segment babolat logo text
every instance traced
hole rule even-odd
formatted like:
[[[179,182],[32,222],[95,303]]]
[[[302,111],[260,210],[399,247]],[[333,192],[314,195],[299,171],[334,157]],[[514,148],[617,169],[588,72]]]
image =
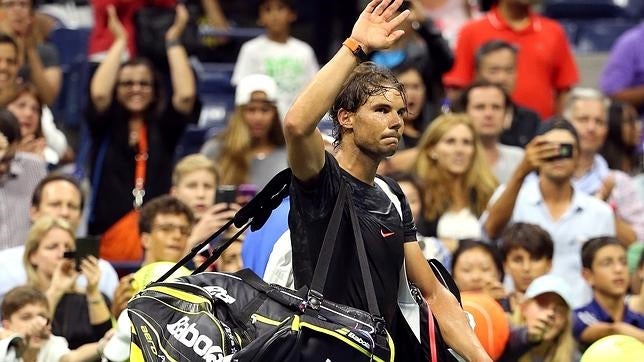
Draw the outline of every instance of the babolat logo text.
[[[356,335],[352,332],[350,332],[346,335],[361,345],[368,350],[371,350],[372,346],[362,338]]]
[[[207,286],[203,288],[210,294],[210,295],[219,299],[228,304],[232,304],[237,300],[231,296],[227,293],[227,290],[221,287],[217,286]]]
[[[221,347],[214,344],[210,338],[200,333],[196,327],[196,323],[190,323],[189,317],[185,316],[175,323],[167,325],[167,329],[171,334],[175,338],[182,344],[187,347],[192,348],[195,353],[201,357],[207,362],[214,362],[223,361],[224,355]]]

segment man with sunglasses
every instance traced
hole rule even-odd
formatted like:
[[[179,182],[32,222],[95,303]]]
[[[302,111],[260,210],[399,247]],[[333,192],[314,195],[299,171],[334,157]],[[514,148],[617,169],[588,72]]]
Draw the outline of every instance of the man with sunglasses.
[[[1,109],[0,114],[0,250],[24,244],[30,225],[30,201],[32,193],[39,181],[46,176],[46,165],[44,161],[31,154],[17,151],[21,138],[19,124],[15,116],[6,109]]]

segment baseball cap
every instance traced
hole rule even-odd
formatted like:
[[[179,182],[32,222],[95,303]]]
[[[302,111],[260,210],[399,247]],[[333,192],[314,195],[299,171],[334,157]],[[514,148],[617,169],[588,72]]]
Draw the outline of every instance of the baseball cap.
[[[273,103],[277,101],[277,84],[271,77],[263,74],[251,74],[241,79],[236,87],[235,98],[235,106],[243,105],[247,104],[251,101],[251,97],[254,92],[264,92],[266,96],[266,100]]]
[[[535,279],[532,282],[528,287],[524,295],[524,299],[531,299],[548,292],[554,293],[560,296],[570,308],[573,305],[572,300],[570,286],[560,277],[553,275],[546,274]]]

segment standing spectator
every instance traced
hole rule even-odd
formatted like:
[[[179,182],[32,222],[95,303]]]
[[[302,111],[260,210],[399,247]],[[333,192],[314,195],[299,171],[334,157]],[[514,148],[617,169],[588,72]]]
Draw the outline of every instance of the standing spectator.
[[[643,166],[641,158],[642,152],[638,150],[641,141],[642,133],[642,120],[639,119],[637,112],[631,104],[615,100],[611,101],[608,116],[608,135],[600,152],[601,156],[607,161],[609,168],[616,170],[620,170],[632,176],[642,171]]]
[[[21,140],[21,136],[19,122],[13,114],[5,109],[0,109],[0,250],[22,245],[26,239],[30,224],[29,213],[29,200],[34,189],[40,180],[46,176],[46,164],[42,159],[32,154],[17,151]],[[4,46],[0,42],[0,47]]]
[[[510,43],[500,40],[491,40],[481,45],[476,52],[475,59],[475,79],[483,80],[498,84],[510,95],[516,88],[517,68],[517,54],[518,50]],[[530,109],[523,107],[508,99],[506,114],[504,122],[504,130],[501,135],[500,142],[507,145],[523,147],[536,135],[541,120],[538,114]]]
[[[578,71],[563,28],[555,21],[534,13],[531,8],[535,1],[515,0],[501,0],[482,18],[471,22],[463,26],[458,38],[455,52],[456,62],[451,71],[443,77],[446,87],[462,88],[471,82],[474,77],[474,56],[478,48],[487,41],[494,39],[504,40],[519,48],[517,67],[517,78],[516,87],[512,93],[513,100],[518,104],[538,112],[542,120],[551,117],[560,110],[560,105],[569,89],[579,80]]]
[[[423,218],[416,221],[421,235],[439,237],[451,252],[457,248],[459,239],[474,238],[481,238],[481,229],[478,218],[485,209],[490,197],[498,184],[485,160],[479,138],[475,131],[469,116],[455,113],[443,115],[434,120],[423,136],[417,148],[417,157],[414,170],[426,191],[424,203],[425,207]]]
[[[483,81],[478,81],[468,86],[463,92],[457,104],[457,108],[469,115],[482,144],[485,158],[495,176],[500,183],[506,183],[523,158],[525,152],[520,147],[504,145],[499,142],[503,130],[504,120],[510,106],[510,98],[501,86]]]
[[[528,286],[520,306],[511,317],[511,321],[514,325],[514,329],[505,351],[499,361],[504,362],[525,362],[540,361],[549,362],[578,361],[578,355],[575,342],[572,335],[571,310],[573,303],[573,296],[569,285],[564,279],[551,275],[544,275],[537,278]]]
[[[27,276],[28,285],[32,286],[45,294],[49,302],[50,309],[53,313],[52,322],[52,333],[66,338],[71,348],[76,348],[87,343],[98,342],[111,327],[111,317],[106,297],[100,291],[98,284],[100,277],[100,271],[97,259],[91,255],[81,261],[76,268],[73,259],[64,259],[64,253],[75,249],[74,235],[70,225],[66,221],[47,216],[43,216],[34,222],[26,242],[23,261]],[[88,282],[85,288],[80,289],[75,288],[76,280],[81,273],[85,276]]]
[[[221,173],[221,185],[230,185],[253,184],[259,189],[263,188],[275,174],[287,167],[285,141],[277,106],[278,98],[278,88],[273,78],[262,74],[251,74],[240,80],[235,93],[235,110],[230,119],[226,128],[221,134],[214,137],[203,145],[201,152],[214,161]]]
[[[574,311],[574,335],[581,344],[586,347],[602,337],[614,334],[630,335],[644,343],[644,315],[631,310],[624,301],[629,284],[629,275],[626,257],[626,250],[619,240],[608,237],[599,237],[587,241],[582,248],[581,255],[583,266],[583,276],[593,289],[593,300],[588,304]]]
[[[629,103],[637,108],[639,114],[644,116],[644,55],[641,50],[641,45],[644,40],[644,22],[621,34],[614,44],[600,77],[600,85],[602,92],[613,98]]]
[[[529,285],[537,278],[548,273],[551,268],[554,249],[553,241],[547,231],[536,225],[519,222],[507,227],[501,235],[499,244],[505,273],[510,277],[512,284],[512,292],[507,300],[507,303],[502,303],[506,311],[511,312],[515,310]]]
[[[277,84],[277,105],[280,117],[284,116],[297,96],[316,73],[319,67],[313,49],[306,43],[291,36],[291,26],[297,17],[294,0],[260,0],[258,5],[259,9],[258,24],[266,29],[266,34],[254,38],[243,44],[239,53],[231,81],[233,85],[238,85],[243,78],[252,74],[264,74],[273,78]]]
[[[30,216],[32,222],[42,216],[48,216],[65,220],[76,233],[78,229],[84,204],[84,197],[79,183],[70,176],[52,173],[41,180],[35,187],[31,200]],[[5,293],[12,287],[25,284],[28,278],[22,265],[22,257],[24,253],[24,245],[14,247],[0,251],[0,263],[4,268],[4,272],[0,274],[0,299],[2,299]],[[99,289],[104,294],[111,297],[118,284],[118,276],[111,263],[99,258],[98,265],[101,272],[99,283]],[[77,281],[78,287],[83,287],[87,282],[82,275]]]
[[[564,115],[573,125],[579,135],[580,143],[580,156],[575,171],[573,182],[578,189],[589,194],[594,195],[612,205],[616,218],[616,237],[626,245],[629,245],[637,240],[644,240],[644,204],[638,196],[634,183],[628,175],[621,171],[609,169],[605,159],[598,153],[605,141],[608,131],[608,120],[607,120],[609,101],[598,90],[587,88],[576,88],[571,91],[565,104]]]
[[[145,201],[167,192],[171,185],[172,160],[175,148],[187,124],[196,122],[200,111],[200,104],[196,96],[196,85],[186,52],[179,40],[188,20],[187,8],[178,4],[174,23],[165,34],[166,50],[169,63],[173,89],[172,99],[167,104],[164,98],[160,81],[149,62],[143,59],[133,59],[121,65],[120,61],[126,46],[126,32],[118,19],[114,7],[109,7],[110,29],[116,38],[107,56],[98,68],[92,79],[90,90],[91,100],[87,116],[93,145],[92,170],[93,195],[88,230],[91,235],[103,235],[101,243],[101,255],[108,260],[138,260],[142,257],[136,230],[136,210]]]
[[[43,34],[41,29],[36,25],[32,0],[2,0],[3,17],[0,21],[0,28],[15,39],[18,44],[18,62],[21,66],[18,75],[21,80],[33,83],[38,91],[41,98],[46,105],[53,105],[62,86],[62,71],[58,62],[58,52],[56,47],[44,41],[48,34]]]
[[[490,201],[487,214],[482,217],[485,232],[491,238],[497,238],[509,223],[524,222],[539,225],[551,235],[554,243],[554,252],[551,273],[567,280],[573,293],[573,306],[580,306],[590,300],[590,290],[581,277],[581,265],[580,252],[582,244],[589,238],[597,236],[615,235],[615,224],[613,212],[606,203],[573,187],[572,179],[579,160],[579,138],[573,125],[563,119],[543,124],[540,134],[527,145],[524,159],[507,183],[499,187]],[[534,170],[538,171],[538,177],[525,178]],[[572,150],[560,151],[567,144],[571,144]]]
[[[462,26],[472,19],[476,18],[480,15],[477,0],[420,0],[428,17],[434,20],[438,29],[441,31],[451,47],[455,46],[458,35]]]

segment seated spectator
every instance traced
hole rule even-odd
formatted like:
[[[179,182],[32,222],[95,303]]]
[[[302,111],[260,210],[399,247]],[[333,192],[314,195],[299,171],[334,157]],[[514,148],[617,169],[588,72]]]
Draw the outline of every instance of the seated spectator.
[[[589,88],[574,88],[570,93],[565,103],[564,110],[564,115],[574,126],[579,135],[580,143],[579,161],[576,166],[573,182],[578,189],[606,201],[613,208],[615,215],[616,237],[627,246],[638,240],[644,240],[644,203],[638,196],[633,180],[625,172],[609,169],[605,159],[598,153],[605,141],[608,131],[607,115],[609,102],[599,91]]]
[[[21,66],[18,75],[22,82],[29,82],[34,84],[44,104],[53,105],[62,87],[62,71],[58,59],[58,51],[53,45],[45,41],[48,35],[42,32],[41,28],[36,25],[32,0],[17,0],[15,1],[7,1],[3,6],[3,16],[0,20],[0,27],[5,32],[13,37],[18,44],[18,62]]]
[[[409,204],[413,216],[416,221],[423,217],[424,203],[424,189],[420,186],[420,182],[413,175],[406,173],[394,173],[387,175],[399,184]],[[451,261],[452,257],[450,252],[440,240],[434,237],[428,237],[418,233],[418,241],[421,248],[426,259],[436,259],[449,269],[451,266]]]
[[[510,95],[516,87],[517,75],[517,48],[507,42],[500,40],[490,40],[479,47],[475,55],[475,79],[482,80],[498,84]],[[504,119],[504,129],[499,141],[505,145],[524,147],[536,134],[541,120],[538,114],[527,108],[517,105],[508,97],[506,107],[506,111]]]
[[[185,204],[191,209],[196,221],[188,240],[186,253],[197,244],[208,238],[234,217],[240,205],[218,202],[214,199],[219,177],[214,163],[204,155],[196,154],[186,156],[177,163],[174,169],[172,177],[172,187],[169,193]]]
[[[277,88],[274,96],[280,119],[284,116],[297,96],[304,88],[318,71],[319,67],[314,51],[309,44],[295,38],[291,34],[291,26],[297,17],[295,1],[291,0],[259,0],[258,5],[258,24],[265,29],[266,33],[250,40],[243,44],[238,55],[231,81],[234,86],[239,86],[244,78],[253,74],[263,74],[269,76],[276,82]]]
[[[216,163],[221,176],[220,185],[232,185],[251,184],[256,185],[258,189],[262,189],[274,175],[287,167],[285,141],[281,123],[276,105],[278,88],[274,80],[269,76],[258,74],[254,74],[242,78],[238,83],[235,95],[235,110],[231,117],[225,130],[208,141],[203,145],[201,152]]]
[[[580,252],[582,243],[591,237],[607,235],[615,235],[615,225],[613,212],[606,203],[575,188],[572,183],[572,177],[579,161],[579,137],[573,125],[563,119],[542,124],[539,135],[528,144],[524,158],[507,183],[498,188],[490,201],[487,213],[480,218],[488,238],[496,239],[507,225],[517,222],[524,222],[539,225],[551,235],[554,245],[554,249],[551,273],[565,279],[571,286],[573,307],[578,307],[588,302],[591,297],[589,288],[581,277],[581,265]],[[538,177],[526,177],[534,170],[538,171]]]
[[[640,145],[642,134],[642,122],[638,117],[637,112],[633,106],[628,103],[612,100],[608,112],[608,135],[600,151],[601,156],[606,160],[610,169],[616,170],[620,170],[630,175],[634,175],[642,171],[641,150],[638,151]]]
[[[503,305],[506,311],[511,313],[519,303],[529,285],[537,278],[548,273],[551,269],[553,253],[553,242],[548,232],[536,225],[519,222],[506,228],[500,238],[500,249],[505,273],[509,276],[512,282],[513,290],[508,299],[505,299]]]
[[[640,254],[634,273],[631,274],[631,290],[632,294],[628,300],[628,307],[635,312],[644,315],[644,249],[641,249]]]
[[[575,342],[572,333],[572,325],[570,321],[572,298],[570,286],[561,278],[551,275],[544,275],[535,279],[527,288],[520,306],[513,315],[511,321],[514,325],[510,338],[503,355],[499,360],[503,362],[522,362],[539,361],[554,362],[579,360]]]
[[[487,294],[496,300],[499,300],[506,297],[506,293],[503,287],[502,282],[504,275],[501,257],[496,248],[490,244],[476,240],[462,240],[453,254],[452,265],[452,275],[458,287],[461,292],[482,292]]]
[[[599,237],[588,240],[584,245],[581,252],[584,279],[593,288],[593,299],[589,304],[574,310],[574,335],[581,345],[586,347],[602,337],[614,334],[620,334],[635,337],[644,343],[644,315],[631,310],[624,301],[629,284],[629,276],[626,258],[626,251],[623,245],[616,239],[612,237]]]
[[[32,222],[42,216],[48,216],[62,219],[68,222],[74,231],[78,230],[81,215],[84,205],[84,197],[79,183],[70,176],[52,173],[41,180],[35,188],[31,200],[31,208],[30,213]],[[27,275],[22,263],[25,246],[19,246],[0,251],[0,264],[5,269],[0,275],[0,300],[10,288],[27,283]],[[118,284],[118,276],[111,264],[103,259],[99,259],[98,264],[100,271],[99,289],[105,295],[111,297]],[[83,288],[87,282],[82,274],[77,280],[77,288]]]
[[[9,101],[6,108],[15,115],[20,124],[21,134],[22,140],[19,147],[20,151],[34,154],[45,160],[50,165],[57,165],[66,152],[73,152],[67,150],[67,140],[64,134],[56,128],[55,124],[48,124],[43,117],[43,103],[34,85],[28,83],[17,86],[15,98]]]
[[[143,251],[142,266],[157,262],[178,262],[186,252],[188,239],[194,222],[194,217],[189,207],[175,197],[169,196],[161,196],[147,202],[140,210],[139,226],[141,245]],[[131,284],[133,273],[122,277],[114,294],[111,311],[114,316],[119,316],[133,294]]]
[[[644,24],[640,23],[624,33],[615,41],[600,77],[599,81],[601,90],[610,97],[630,104],[635,107],[640,115],[644,115],[644,71],[644,60],[642,52],[638,50],[644,36]]]
[[[46,163],[35,155],[17,151],[21,141],[21,133],[19,123],[15,116],[7,110],[0,108],[0,251],[23,244],[30,226],[29,209],[29,200],[34,189],[38,183],[46,174]],[[3,46],[0,36],[0,51]]]
[[[494,175],[500,183],[505,183],[522,160],[524,152],[520,147],[504,145],[500,143],[500,137],[503,131],[505,117],[511,102],[509,97],[501,86],[483,81],[473,83],[465,88],[456,104],[455,109],[464,112],[469,115],[483,147],[483,154]]]
[[[49,308],[53,313],[51,329],[53,334],[63,337],[68,341],[70,348],[75,349],[87,343],[98,342],[111,327],[111,316],[106,297],[99,290],[100,271],[97,259],[91,255],[81,261],[79,265],[74,266],[74,260],[64,258],[64,253],[75,249],[74,231],[66,221],[46,216],[42,216],[35,221],[29,233],[25,246],[23,261],[27,276],[27,283],[45,294],[49,302]],[[87,280],[87,286],[83,289],[75,288],[76,280],[81,273]]]
[[[417,158],[413,169],[426,191],[423,218],[417,219],[418,230],[422,235],[436,237],[442,240],[451,252],[457,248],[459,239],[480,238],[481,230],[478,218],[484,210],[497,184],[495,177],[485,162],[479,138],[475,131],[469,116],[462,114],[448,114],[437,117],[425,132],[417,148]]]
[[[517,79],[516,86],[511,95],[513,100],[518,104],[536,111],[543,120],[558,114],[560,105],[569,89],[577,83],[579,77],[577,67],[564,30],[560,24],[533,11],[534,1],[498,0],[497,4],[481,18],[469,22],[462,27],[457,40],[454,66],[443,78],[446,87],[463,88],[473,80],[475,69],[474,65],[476,52],[479,47],[490,40],[497,39],[509,42],[520,49],[517,60]]]
[[[52,319],[47,298],[42,292],[30,286],[21,286],[11,290],[3,301],[0,308],[2,315],[2,325],[4,329],[0,331],[0,360],[20,362],[24,361],[71,362],[96,360],[100,358],[102,349],[107,340],[102,339],[97,343],[89,343],[71,351],[65,338],[52,334],[50,323]]]
[[[136,228],[137,222],[137,209],[146,201],[168,192],[171,185],[172,162],[175,148],[188,123],[196,123],[200,112],[200,104],[197,98],[195,80],[184,48],[179,41],[188,21],[188,13],[184,5],[178,5],[174,22],[165,35],[167,57],[169,61],[173,92],[171,102],[165,102],[160,81],[149,61],[139,58],[120,64],[126,45],[126,33],[118,19],[114,7],[109,8],[109,27],[115,38],[106,58],[100,65],[92,78],[90,88],[90,103],[87,116],[92,142],[91,174],[93,196],[88,227],[89,235],[101,235],[101,256],[109,260],[121,260],[138,261],[142,256]]]

